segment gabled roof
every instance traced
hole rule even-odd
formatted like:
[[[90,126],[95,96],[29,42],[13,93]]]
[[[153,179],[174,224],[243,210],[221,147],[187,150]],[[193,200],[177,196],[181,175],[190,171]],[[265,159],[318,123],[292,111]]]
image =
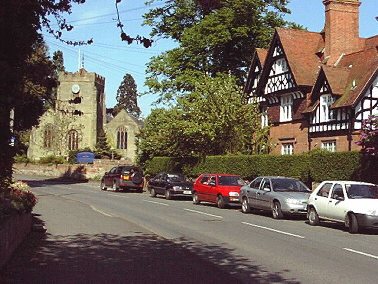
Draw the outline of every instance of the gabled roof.
[[[256,48],[252,58],[252,60],[249,68],[248,75],[244,90],[245,93],[249,93],[251,90],[250,86],[255,78],[253,77],[255,69],[257,65],[262,68],[264,66],[267,55],[267,50],[265,49],[260,48]]]
[[[256,53],[257,57],[259,60],[262,67],[264,66],[267,55],[268,50],[266,49],[260,48],[256,48]]]
[[[339,65],[340,66],[350,69],[348,78],[345,84],[343,93],[342,97],[335,102],[333,106],[335,108],[347,106],[354,106],[361,94],[365,92],[368,87],[370,83],[378,74],[378,51],[376,47],[372,46],[362,51],[353,53],[345,56],[340,60]],[[370,41],[368,45],[372,44],[373,41]]]
[[[297,85],[305,85],[310,86],[314,84],[319,69],[317,68],[321,63],[319,58],[317,55],[321,46],[324,46],[323,38],[320,33],[310,32],[302,30],[289,29],[277,28],[274,38],[277,36],[281,43],[289,65]]]
[[[341,67],[327,66],[323,66],[321,67],[324,72],[327,81],[331,89],[332,94],[335,95],[339,95],[339,96],[343,95],[350,71],[350,69],[349,68]]]

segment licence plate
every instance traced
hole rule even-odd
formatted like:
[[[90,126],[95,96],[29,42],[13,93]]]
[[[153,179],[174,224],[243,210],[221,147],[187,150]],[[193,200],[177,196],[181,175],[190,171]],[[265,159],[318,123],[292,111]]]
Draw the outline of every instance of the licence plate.
[[[191,194],[193,192],[189,191],[183,191],[183,194]]]

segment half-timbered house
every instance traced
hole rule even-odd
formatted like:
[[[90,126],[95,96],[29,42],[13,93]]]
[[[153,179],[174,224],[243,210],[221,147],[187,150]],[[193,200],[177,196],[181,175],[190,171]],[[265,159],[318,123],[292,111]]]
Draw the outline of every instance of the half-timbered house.
[[[359,146],[355,143],[358,139],[363,120],[374,114],[378,114],[378,35],[370,38],[359,38],[359,0],[324,0],[325,12],[325,25],[323,31],[318,33],[301,30],[284,29],[280,28],[276,30],[268,49],[256,49],[250,67],[245,90],[248,102],[258,102],[261,110],[262,126],[270,125],[271,152],[275,154],[289,154],[306,152],[317,148],[321,148],[333,151],[345,151],[358,150]]]

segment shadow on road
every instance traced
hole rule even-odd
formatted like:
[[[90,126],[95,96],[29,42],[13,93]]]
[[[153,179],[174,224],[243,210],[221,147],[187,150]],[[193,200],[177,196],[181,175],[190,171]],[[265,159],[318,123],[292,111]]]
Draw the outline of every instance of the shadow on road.
[[[3,283],[178,283],[182,284],[189,283],[298,283],[298,281],[284,279],[280,273],[272,273],[264,270],[257,265],[250,265],[248,260],[240,256],[235,256],[232,250],[220,246],[202,245],[181,238],[175,242],[161,238],[155,235],[136,232],[127,236],[121,236],[113,234],[79,234],[64,236],[55,236],[39,232],[33,231],[16,252],[14,256],[3,270],[1,275]],[[36,219],[36,221],[43,225],[43,221]]]

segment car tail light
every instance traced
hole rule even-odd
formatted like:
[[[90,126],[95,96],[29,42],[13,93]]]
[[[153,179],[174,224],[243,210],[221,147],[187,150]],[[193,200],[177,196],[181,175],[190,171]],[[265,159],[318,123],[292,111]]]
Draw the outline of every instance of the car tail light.
[[[128,175],[121,175],[121,179],[124,180],[130,180],[130,176]]]

